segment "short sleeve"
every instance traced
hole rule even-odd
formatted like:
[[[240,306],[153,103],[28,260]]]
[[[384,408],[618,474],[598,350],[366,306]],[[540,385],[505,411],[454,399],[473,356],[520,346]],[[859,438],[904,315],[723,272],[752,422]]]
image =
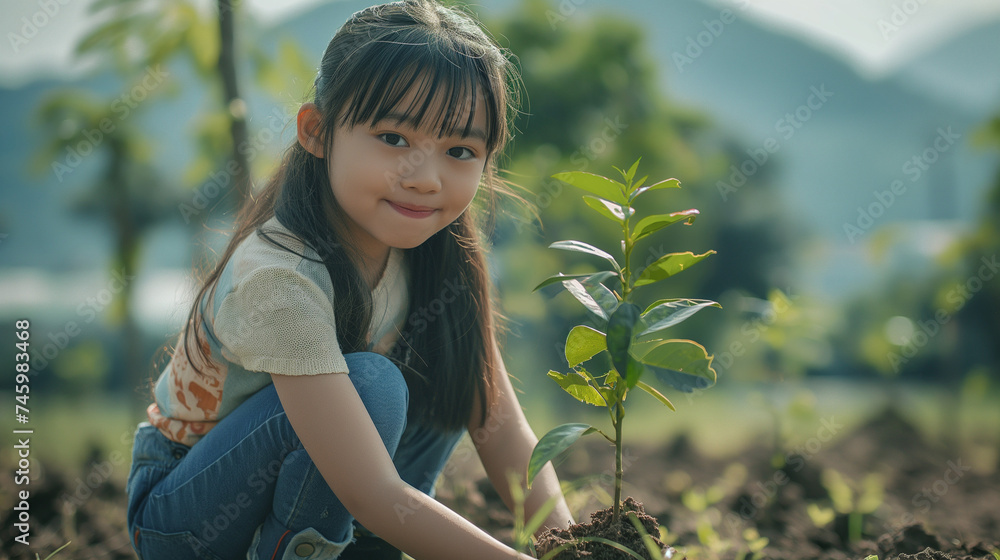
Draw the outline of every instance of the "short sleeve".
[[[214,318],[213,330],[222,347],[223,357],[249,371],[259,371],[284,375],[310,375],[326,373],[346,373],[348,369],[337,340],[332,303],[319,285],[294,269],[278,266],[255,268],[244,276],[223,299]]]

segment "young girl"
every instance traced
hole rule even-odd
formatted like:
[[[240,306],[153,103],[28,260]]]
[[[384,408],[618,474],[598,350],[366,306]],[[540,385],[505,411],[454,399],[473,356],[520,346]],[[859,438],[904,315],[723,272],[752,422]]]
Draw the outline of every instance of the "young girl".
[[[509,507],[513,506],[506,472],[524,473],[536,439],[519,406],[497,347],[489,277],[470,204],[481,184],[492,202],[497,188],[496,159],[509,137],[514,71],[504,54],[469,17],[428,0],[411,0],[369,8],[353,15],[332,38],[321,62],[314,102],[302,105],[297,116],[297,139],[266,188],[241,211],[233,238],[201,289],[171,359],[157,381],[148,417],[136,434],[128,490],[128,526],[134,548],[143,560],[325,558],[358,557],[355,534],[372,534],[418,559],[526,559],[433,499],[433,485],[463,431],[469,431],[491,482]],[[573,522],[550,464],[536,480],[524,506],[529,517],[551,497],[557,502],[545,525],[566,527]]]

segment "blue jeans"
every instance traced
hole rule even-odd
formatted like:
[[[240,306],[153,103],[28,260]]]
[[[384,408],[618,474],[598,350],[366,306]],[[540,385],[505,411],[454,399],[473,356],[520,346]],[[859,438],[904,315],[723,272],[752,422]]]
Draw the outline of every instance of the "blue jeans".
[[[354,541],[354,517],[344,508],[315,467],[289,423],[273,385],[268,385],[233,410],[192,447],[171,441],[147,423],[140,424],[134,440],[132,463],[127,485],[128,499],[127,524],[133,547],[142,560],[333,559]],[[362,352],[345,355],[351,378],[403,480],[432,497],[434,483],[464,431],[444,433],[426,426],[407,424],[408,391],[402,374],[392,362],[379,354]]]

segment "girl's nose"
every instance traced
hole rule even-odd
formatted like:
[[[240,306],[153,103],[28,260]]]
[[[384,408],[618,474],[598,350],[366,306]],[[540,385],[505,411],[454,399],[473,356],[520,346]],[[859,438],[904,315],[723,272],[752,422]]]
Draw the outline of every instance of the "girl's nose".
[[[440,191],[442,187],[438,167],[433,159],[433,155],[421,154],[422,157],[414,157],[404,165],[400,177],[400,184],[405,189],[429,194]]]

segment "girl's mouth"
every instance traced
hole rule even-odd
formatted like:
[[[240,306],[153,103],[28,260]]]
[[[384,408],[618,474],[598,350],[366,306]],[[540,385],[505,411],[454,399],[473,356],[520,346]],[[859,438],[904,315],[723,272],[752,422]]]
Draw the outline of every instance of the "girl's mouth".
[[[413,218],[424,218],[428,217],[435,212],[436,209],[422,206],[396,203],[387,200],[387,201],[391,207],[402,215]]]

